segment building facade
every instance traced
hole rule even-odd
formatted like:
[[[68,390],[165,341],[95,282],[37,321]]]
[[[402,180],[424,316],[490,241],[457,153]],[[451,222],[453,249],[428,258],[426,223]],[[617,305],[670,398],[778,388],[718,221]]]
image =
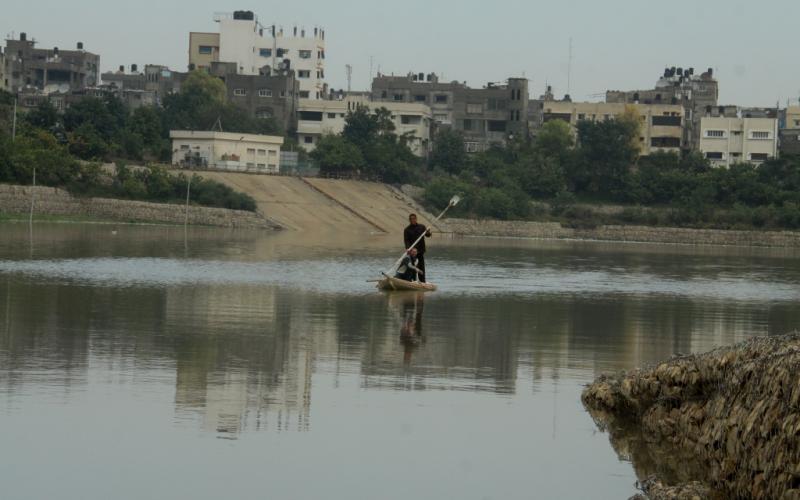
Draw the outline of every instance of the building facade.
[[[62,50],[57,47],[50,49],[40,49],[35,47],[36,41],[28,38],[26,33],[20,33],[18,39],[7,39],[5,51],[5,75],[3,80],[7,89],[15,94],[25,88],[34,88],[45,93],[59,92],[63,93],[95,86],[100,83],[100,56],[85,51],[82,42],[77,42],[77,50]]]
[[[1,46],[0,49],[0,90],[7,90],[9,85],[8,79],[6,75],[6,66],[5,55]]]
[[[778,130],[778,120],[774,118],[741,118],[719,117],[702,117],[701,122],[701,129],[700,150],[703,154],[713,165],[727,167],[738,162],[748,162],[757,164],[777,156]]]
[[[299,83],[299,97],[306,99],[322,99],[327,91],[325,80],[325,31],[320,28],[308,29],[295,27],[287,31],[274,25],[266,26],[260,24],[257,17],[250,11],[237,11],[232,14],[218,15],[214,18],[219,23],[219,34],[190,32],[189,49],[189,67],[201,69],[210,68],[212,62],[234,63],[238,74],[247,75],[263,75],[268,76],[279,71],[293,70]]]
[[[313,151],[322,135],[340,134],[345,127],[347,113],[363,107],[373,111],[380,108],[385,108],[391,112],[396,134],[401,135],[407,134],[413,138],[408,145],[414,154],[426,158],[430,150],[430,136],[432,116],[431,109],[425,103],[405,102],[375,102],[370,100],[368,95],[349,95],[341,99],[321,100],[300,99],[299,104],[297,134],[299,144],[307,151]]]
[[[141,72],[137,65],[132,64],[128,73],[123,65],[115,72],[107,72],[102,74],[102,81],[105,86],[113,87],[124,93],[134,93],[138,92],[149,93],[153,95],[156,103],[160,104],[166,95],[179,92],[183,83],[188,76],[188,72],[176,72],[165,66],[147,64]]]
[[[542,117],[543,123],[556,119],[568,122],[574,129],[579,121],[585,120],[594,121],[599,121],[617,117],[623,114],[629,109],[633,109],[640,118],[640,135],[639,139],[641,155],[648,155],[656,151],[660,151],[680,153],[682,145],[684,121],[684,108],[677,104],[650,104],[594,103],[562,101],[544,101],[542,105]]]
[[[504,83],[490,83],[479,89],[474,89],[461,82],[441,83],[436,74],[417,73],[401,77],[380,75],[372,81],[372,101],[399,103],[415,103],[427,105],[431,110],[433,120],[437,127],[451,127],[464,135],[465,147],[468,152],[484,151],[493,144],[504,144],[513,138],[528,137],[528,80],[524,78],[510,78]]]
[[[654,89],[627,91],[606,91],[606,103],[652,104],[677,104],[683,106],[685,123],[682,143],[685,150],[694,150],[698,148],[700,137],[701,119],[718,106],[718,82],[713,76],[713,69],[709,68],[706,72],[696,76],[693,68],[686,69],[673,67],[665,69],[663,76],[657,82]]]
[[[787,106],[783,114],[779,134],[779,148],[781,155],[800,155],[800,106]]]
[[[280,169],[280,148],[283,143],[283,137],[249,134],[208,131],[192,131],[172,130],[170,134],[173,149],[172,164],[180,167],[263,173],[278,173]]]

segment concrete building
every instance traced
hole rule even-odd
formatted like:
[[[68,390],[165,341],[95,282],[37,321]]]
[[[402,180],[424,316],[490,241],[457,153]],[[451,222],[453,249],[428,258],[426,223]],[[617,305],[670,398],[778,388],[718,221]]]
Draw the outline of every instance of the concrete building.
[[[152,95],[156,104],[160,104],[164,97],[169,94],[179,92],[184,81],[188,77],[188,73],[173,71],[166,66],[149,64],[145,66],[143,72],[139,70],[138,65],[132,64],[128,73],[123,65],[115,72],[107,72],[102,74],[102,80],[104,85],[111,87],[125,94],[148,93]]]
[[[226,62],[235,63],[236,73],[244,75],[263,75],[268,76],[278,71],[294,70],[299,83],[299,97],[306,99],[322,99],[326,93],[325,76],[325,31],[319,27],[308,31],[304,28],[293,27],[289,32],[275,25],[263,26],[251,11],[237,11],[231,14],[225,14],[214,16],[219,25],[219,33],[206,33],[194,32],[190,33],[189,48],[189,68],[208,69],[213,62]]]
[[[779,132],[779,148],[781,155],[800,155],[800,105],[796,106],[789,106],[784,110],[783,117]]]
[[[380,75],[372,81],[372,101],[425,104],[430,107],[434,123],[439,127],[451,127],[459,131],[464,135],[465,147],[468,152],[476,152],[485,150],[493,143],[504,144],[515,137],[525,137],[529,134],[528,123],[528,81],[524,78],[509,78],[505,83],[490,83],[480,89],[474,89],[461,82],[440,83],[436,74],[413,73],[402,77]]]
[[[6,75],[6,68],[5,55],[1,46],[0,49],[0,90],[7,90],[9,85],[8,79]]]
[[[284,70],[268,75],[246,75],[237,73],[235,63],[212,62],[208,71],[213,75],[222,79],[226,86],[228,102],[232,103],[248,111],[250,115],[256,118],[274,118],[284,131],[291,131],[296,128],[299,93],[299,82],[295,77],[295,72],[291,70]]]
[[[709,68],[706,72],[696,76],[693,68],[686,69],[673,67],[665,69],[663,76],[657,82],[654,89],[627,91],[606,91],[606,103],[678,104],[684,107],[684,135],[682,143],[685,150],[693,150],[698,148],[700,137],[700,120],[713,108],[717,107],[718,95],[718,82],[713,76],[713,69]]]
[[[371,111],[384,107],[390,111],[398,135],[410,134],[414,139],[408,144],[414,154],[421,157],[426,157],[430,150],[430,135],[432,115],[430,107],[426,103],[406,102],[375,102],[370,100],[368,95],[351,94],[339,99],[314,100],[300,99],[299,106],[297,134],[299,144],[309,152],[314,150],[320,137],[327,134],[339,134],[344,130],[347,113],[364,106]]]
[[[684,108],[677,104],[642,104],[636,105],[620,103],[596,103],[560,101],[544,101],[542,107],[542,117],[543,123],[556,119],[564,120],[575,127],[579,121],[585,120],[596,121],[605,120],[622,115],[629,107],[634,109],[641,119],[640,135],[639,140],[641,149],[639,154],[646,155],[656,151],[681,152],[684,118]]]
[[[20,33],[18,39],[7,39],[5,51],[5,76],[3,80],[7,89],[14,94],[29,86],[45,93],[58,92],[64,93],[98,85],[100,81],[99,65],[101,56],[84,51],[83,42],[77,42],[77,50],[61,50],[57,47],[50,49],[41,49],[35,48],[36,41],[27,37],[26,33]]]
[[[760,163],[770,158],[776,157],[777,153],[778,122],[776,118],[740,118],[718,117],[702,117],[701,122],[701,129],[700,150],[713,165],[727,167],[736,163],[743,162]]]
[[[178,166],[245,172],[266,173],[279,173],[280,148],[283,143],[283,137],[236,133],[228,133],[212,131],[194,131],[172,130],[170,134],[173,149],[172,164]]]

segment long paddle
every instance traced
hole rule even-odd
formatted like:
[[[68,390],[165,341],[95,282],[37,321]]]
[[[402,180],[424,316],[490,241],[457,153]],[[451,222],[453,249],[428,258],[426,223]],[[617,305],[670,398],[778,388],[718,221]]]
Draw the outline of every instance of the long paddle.
[[[400,264],[408,251],[412,248],[414,248],[421,239],[425,237],[426,231],[421,234],[417,239],[410,247],[406,249],[400,257],[390,269],[386,272],[381,274],[390,275]],[[446,208],[434,219],[433,223],[437,222],[450,208],[455,206],[459,203],[461,199],[458,195],[454,195],[450,200]]]

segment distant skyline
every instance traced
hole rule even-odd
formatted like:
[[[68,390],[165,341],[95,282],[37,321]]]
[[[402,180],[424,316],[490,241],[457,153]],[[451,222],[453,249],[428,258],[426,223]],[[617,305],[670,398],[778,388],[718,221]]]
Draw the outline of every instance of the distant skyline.
[[[697,73],[713,67],[720,84],[720,103],[747,106],[773,106],[800,98],[800,66],[797,62],[797,26],[800,21],[800,3],[796,0],[769,0],[761,3],[736,0],[700,2],[681,0],[647,6],[642,0],[535,2],[516,0],[492,3],[467,0],[460,2],[436,2],[413,0],[385,5],[360,0],[344,3],[315,0],[271,5],[248,2],[174,0],[166,3],[149,0],[113,3],[90,0],[75,2],[41,0],[33,4],[12,4],[4,7],[0,27],[3,38],[25,32],[43,48],[73,49],[80,40],[88,51],[100,54],[102,71],[113,71],[121,65],[163,64],[181,72],[187,69],[189,31],[217,31],[213,13],[252,9],[264,24],[326,28],[326,80],[332,88],[346,88],[345,64],[353,65],[353,90],[369,89],[370,58],[374,73],[404,75],[409,72],[435,72],[446,81],[457,80],[476,87],[517,75],[530,78],[530,97],[538,97],[549,83],[559,99],[567,92],[570,37],[572,41],[570,92],[573,100],[602,100],[605,91],[652,88],[666,66],[693,67]]]

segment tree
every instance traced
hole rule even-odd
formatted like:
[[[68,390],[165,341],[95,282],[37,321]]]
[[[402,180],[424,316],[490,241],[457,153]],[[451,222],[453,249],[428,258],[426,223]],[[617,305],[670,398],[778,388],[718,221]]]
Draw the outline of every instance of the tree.
[[[358,175],[364,164],[364,159],[359,148],[340,135],[327,135],[320,138],[314,150],[309,155],[319,163],[320,172],[325,174],[342,175]]]
[[[638,155],[638,148],[633,147],[633,137],[638,137],[636,130],[632,123],[626,120],[612,119],[598,122],[584,121],[578,122],[579,158],[569,173],[576,182],[576,189],[614,201],[626,201],[626,188],[629,173]]]
[[[187,77],[181,87],[181,94],[188,97],[192,100],[205,103],[209,102],[217,104],[225,104],[227,93],[225,84],[221,79],[201,70],[193,70]]]
[[[51,104],[49,100],[43,100],[38,106],[24,115],[24,119],[30,126],[47,130],[50,130],[58,124],[59,120],[59,115],[57,109]]]
[[[467,165],[467,154],[464,145],[464,140],[463,135],[459,132],[450,128],[442,128],[436,134],[430,159],[430,165],[434,168],[439,168],[450,174],[459,174]]]
[[[559,161],[565,158],[569,151],[574,145],[574,136],[571,128],[569,124],[562,120],[550,120],[544,124],[538,133],[535,140],[534,145],[535,150],[546,158],[553,158]]]

